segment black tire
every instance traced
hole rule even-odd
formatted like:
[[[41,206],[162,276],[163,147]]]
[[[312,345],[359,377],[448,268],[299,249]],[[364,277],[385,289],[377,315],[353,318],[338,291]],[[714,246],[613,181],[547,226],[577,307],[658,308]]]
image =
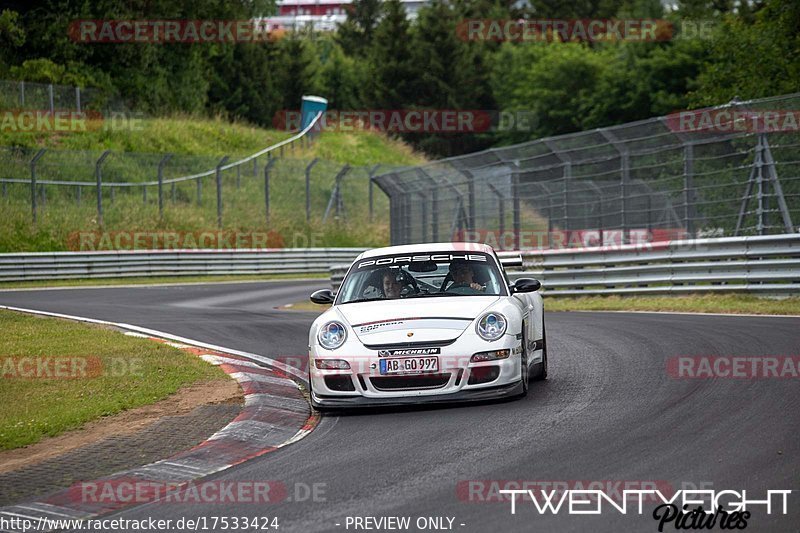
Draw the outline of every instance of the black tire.
[[[528,355],[526,334],[525,331],[526,328],[523,324],[522,341],[521,366],[521,376],[522,390],[517,397],[519,398],[523,398],[527,396],[529,388],[530,373],[530,369],[528,366]]]
[[[547,353],[546,330],[545,322],[543,317],[542,345],[542,363],[535,365],[537,369],[533,377],[534,381],[543,381],[547,379],[548,375],[548,360]]]

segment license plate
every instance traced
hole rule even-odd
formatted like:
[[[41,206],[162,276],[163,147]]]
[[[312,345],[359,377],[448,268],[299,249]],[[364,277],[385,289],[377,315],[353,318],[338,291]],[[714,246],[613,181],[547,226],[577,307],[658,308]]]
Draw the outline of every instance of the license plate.
[[[384,359],[380,360],[380,374],[384,375],[391,374],[414,374],[438,371],[438,357],[413,357],[411,358],[404,358]]]

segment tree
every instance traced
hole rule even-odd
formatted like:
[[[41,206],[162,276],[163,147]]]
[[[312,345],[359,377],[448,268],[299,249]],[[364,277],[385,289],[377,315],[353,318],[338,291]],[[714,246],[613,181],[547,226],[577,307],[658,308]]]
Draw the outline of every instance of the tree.
[[[415,93],[414,89],[417,72],[411,50],[410,26],[404,8],[399,0],[388,0],[385,5],[386,14],[376,28],[374,42],[370,50],[368,63],[370,73],[367,80],[367,101],[370,106],[383,109],[400,109],[413,102]]]
[[[373,41],[374,31],[378,24],[382,13],[382,0],[354,0],[349,9],[346,21],[340,25],[337,36],[339,43],[348,55],[355,56],[361,56],[365,55]]]
[[[710,54],[699,76],[697,90],[691,93],[690,99],[695,106],[714,105],[727,102],[736,97],[748,99],[796,92],[800,91],[800,4],[794,0],[769,0],[764,8],[755,13],[753,24],[733,15],[727,16],[712,36]]]

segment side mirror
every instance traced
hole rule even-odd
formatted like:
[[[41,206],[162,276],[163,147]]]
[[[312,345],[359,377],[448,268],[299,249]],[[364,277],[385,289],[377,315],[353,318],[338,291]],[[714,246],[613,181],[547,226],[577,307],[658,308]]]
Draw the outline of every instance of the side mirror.
[[[335,298],[333,292],[329,289],[322,289],[313,293],[310,297],[310,301],[316,304],[322,304],[324,305],[333,303]]]
[[[541,288],[541,284],[538,280],[531,278],[519,278],[512,284],[511,289],[513,293],[522,293],[535,292]]]

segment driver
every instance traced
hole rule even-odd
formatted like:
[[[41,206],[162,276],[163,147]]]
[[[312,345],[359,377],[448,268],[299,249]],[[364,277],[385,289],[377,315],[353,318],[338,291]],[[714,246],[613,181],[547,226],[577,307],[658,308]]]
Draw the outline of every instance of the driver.
[[[485,291],[486,287],[475,282],[474,279],[474,272],[471,264],[462,260],[454,260],[448,268],[454,282],[452,286],[467,286],[475,290],[481,291]]]
[[[400,297],[403,286],[399,279],[399,274],[391,270],[386,270],[382,276],[382,281],[384,297],[392,299]]]

